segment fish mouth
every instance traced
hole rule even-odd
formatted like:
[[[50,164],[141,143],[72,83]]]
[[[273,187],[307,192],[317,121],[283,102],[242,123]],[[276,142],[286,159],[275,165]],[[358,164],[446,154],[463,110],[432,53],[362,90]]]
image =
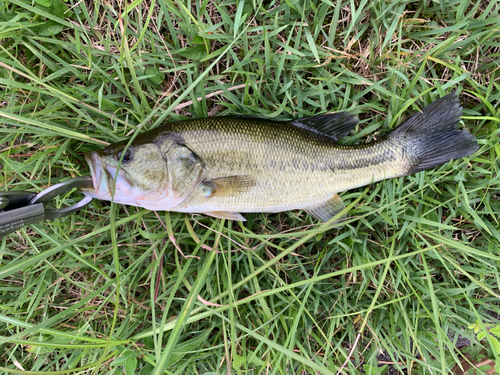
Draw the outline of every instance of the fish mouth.
[[[127,201],[127,197],[132,187],[131,181],[125,170],[109,165],[105,162],[103,162],[97,151],[86,152],[84,156],[89,166],[92,179],[92,183],[93,187],[81,187],[79,188],[82,193],[86,194],[98,199],[113,200],[118,203]],[[110,192],[114,189],[114,195]]]
[[[107,175],[109,183],[109,186],[115,186],[115,194],[116,196],[116,191],[125,192],[130,190],[132,185],[130,180],[127,175],[127,174],[124,170],[120,168],[117,174],[117,168],[106,164],[103,169]]]
[[[95,151],[89,151],[84,154],[85,159],[89,167],[92,179],[92,187],[80,187],[79,190],[83,193],[99,199],[109,199],[110,195],[108,186],[108,182],[104,172],[105,172],[100,158]]]

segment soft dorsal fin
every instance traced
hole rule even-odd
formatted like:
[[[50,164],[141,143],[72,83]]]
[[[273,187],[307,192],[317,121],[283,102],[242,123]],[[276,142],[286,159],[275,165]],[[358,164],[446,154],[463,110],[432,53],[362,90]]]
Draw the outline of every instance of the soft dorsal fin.
[[[349,133],[359,122],[358,118],[354,115],[346,112],[337,112],[339,113],[319,115],[290,121],[292,125],[321,133],[330,137],[337,141]]]
[[[243,192],[247,190],[256,184],[255,180],[252,176],[246,175],[236,175],[233,176],[217,178],[210,180],[201,182],[201,186],[204,190],[204,194],[207,198],[211,198],[215,196],[233,196]]]
[[[338,194],[335,194],[332,198],[323,204],[319,206],[305,210],[308,213],[312,216],[324,222],[329,220],[343,210],[345,206],[342,200]],[[346,217],[344,215],[337,220],[340,221]]]

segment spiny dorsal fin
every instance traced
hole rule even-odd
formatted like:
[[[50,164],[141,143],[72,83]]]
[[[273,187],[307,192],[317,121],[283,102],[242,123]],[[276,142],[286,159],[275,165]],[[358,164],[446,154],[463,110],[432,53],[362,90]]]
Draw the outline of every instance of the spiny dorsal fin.
[[[236,195],[245,191],[254,186],[256,183],[253,177],[248,175],[237,175],[235,176],[223,177],[201,182],[202,187],[205,191],[205,196],[209,198],[216,196],[231,196]]]
[[[329,220],[343,210],[345,206],[342,200],[338,194],[335,194],[332,198],[323,204],[319,206],[310,209],[304,210],[309,214],[319,220],[325,222]],[[346,217],[344,215],[336,221],[339,221]]]
[[[225,219],[239,221],[246,221],[246,220],[241,214],[233,212],[214,211],[212,212],[205,212],[204,214],[214,217],[222,219]]]
[[[330,137],[337,141],[346,135],[360,122],[356,116],[346,112],[339,112],[339,113],[319,115],[290,121],[292,125],[321,133]]]

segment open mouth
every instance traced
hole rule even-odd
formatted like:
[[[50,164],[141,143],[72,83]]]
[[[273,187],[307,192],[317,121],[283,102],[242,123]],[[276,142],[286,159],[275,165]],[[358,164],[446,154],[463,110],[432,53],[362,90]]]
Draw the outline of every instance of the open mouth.
[[[84,155],[90,169],[92,179],[93,187],[84,187],[79,190],[85,194],[99,199],[112,200],[112,196],[111,192],[114,187],[115,193],[113,199],[116,202],[120,202],[129,194],[131,187],[131,182],[124,170],[120,168],[117,174],[117,167],[109,165],[101,160],[101,158],[96,151],[88,152]]]
[[[109,195],[109,191],[107,182],[107,178],[103,178],[103,169],[101,161],[99,156],[93,151],[85,153],[84,157],[87,162],[88,163],[92,179],[93,187],[84,187],[78,188],[82,193],[98,198],[102,199]]]

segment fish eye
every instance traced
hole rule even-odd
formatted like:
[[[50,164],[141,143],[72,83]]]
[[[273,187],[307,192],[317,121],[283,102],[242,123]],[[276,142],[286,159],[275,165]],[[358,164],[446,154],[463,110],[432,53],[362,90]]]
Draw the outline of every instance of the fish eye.
[[[122,164],[125,164],[131,161],[132,159],[132,154],[130,150],[131,149],[127,149],[123,155]],[[122,157],[123,149],[122,149],[115,154],[115,160],[119,162]]]

